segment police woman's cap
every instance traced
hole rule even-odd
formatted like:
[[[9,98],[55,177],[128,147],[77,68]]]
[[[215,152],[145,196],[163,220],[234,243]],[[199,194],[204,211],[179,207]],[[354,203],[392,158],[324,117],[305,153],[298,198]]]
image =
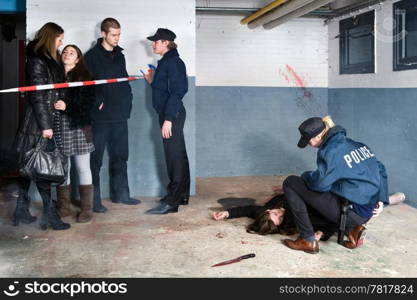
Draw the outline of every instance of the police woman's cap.
[[[325,125],[321,118],[317,117],[313,117],[304,121],[298,128],[301,135],[301,137],[297,145],[297,146],[301,148],[305,148],[308,144],[311,138],[315,137],[325,129]]]
[[[176,37],[175,33],[168,29],[164,28],[158,28],[155,34],[152,36],[147,37],[148,40],[154,41],[161,40],[174,41]]]

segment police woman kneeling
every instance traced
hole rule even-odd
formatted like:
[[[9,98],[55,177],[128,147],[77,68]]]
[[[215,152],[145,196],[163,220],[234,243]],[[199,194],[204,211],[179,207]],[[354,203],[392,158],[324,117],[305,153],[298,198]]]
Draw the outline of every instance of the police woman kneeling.
[[[374,154],[367,145],[354,141],[346,136],[346,130],[342,127],[334,124],[330,117],[319,118],[315,117],[306,120],[299,127],[301,137],[297,147],[304,148],[308,145],[318,148],[317,159],[317,170],[304,172],[301,176],[288,176],[284,182],[283,186],[288,205],[300,234],[295,241],[288,239],[284,240],[284,244],[293,250],[302,250],[309,253],[317,253],[319,249],[319,241],[315,239],[315,233],[307,209],[313,209],[333,224],[339,224],[341,216],[342,205],[347,200],[352,206],[348,213],[346,224],[347,239],[342,243],[346,247],[352,249],[362,245],[365,229],[364,225],[372,216],[376,209],[382,209],[383,205],[388,203],[387,177],[384,165],[377,160]]]

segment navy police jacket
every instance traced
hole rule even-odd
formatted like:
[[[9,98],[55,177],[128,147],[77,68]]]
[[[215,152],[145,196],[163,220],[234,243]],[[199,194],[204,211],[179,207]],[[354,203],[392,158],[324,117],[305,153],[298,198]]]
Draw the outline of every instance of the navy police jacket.
[[[352,202],[355,212],[364,217],[371,217],[373,209],[379,200],[388,205],[388,197],[387,176],[384,165],[377,160],[375,156],[367,145],[352,140],[346,137],[346,130],[340,126],[336,126],[331,128],[325,140],[319,147],[317,157],[317,170],[303,173],[302,177],[306,183],[309,189],[320,192],[331,192],[340,196]]]
[[[177,49],[172,49],[166,53],[158,63],[151,86],[152,86],[152,98],[153,106],[157,113],[165,119],[163,120],[174,121],[177,117],[179,111],[182,106],[182,99],[188,90],[188,82],[185,64],[180,58]]]
[[[91,117],[93,122],[117,122],[124,121],[130,118],[133,96],[129,82],[120,82],[95,86],[95,101],[91,111]],[[102,45],[102,38],[99,38],[95,46],[88,51],[85,55],[85,61],[88,69],[93,79],[108,79],[126,77],[128,76],[124,54],[122,52],[123,48],[117,46],[111,51],[107,51]],[[103,108],[99,110],[100,103],[103,103]]]

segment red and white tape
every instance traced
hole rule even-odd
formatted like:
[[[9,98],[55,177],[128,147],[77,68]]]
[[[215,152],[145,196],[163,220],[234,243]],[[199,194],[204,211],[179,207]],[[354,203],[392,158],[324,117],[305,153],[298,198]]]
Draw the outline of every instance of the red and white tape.
[[[0,93],[21,92],[35,91],[40,90],[55,89],[82,86],[97,85],[113,83],[128,81],[138,80],[143,78],[143,76],[130,76],[130,77],[110,79],[106,79],[86,81],[75,82],[50,84],[19,87],[1,90],[0,89]]]

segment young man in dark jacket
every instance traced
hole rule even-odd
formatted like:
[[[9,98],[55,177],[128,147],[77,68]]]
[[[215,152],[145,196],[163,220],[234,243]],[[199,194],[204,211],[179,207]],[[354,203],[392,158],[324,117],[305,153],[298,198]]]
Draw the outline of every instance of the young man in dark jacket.
[[[152,41],[152,47],[155,54],[163,55],[162,59],[158,61],[158,66],[154,73],[151,71],[145,75],[145,79],[152,85],[152,96],[153,106],[159,116],[159,121],[162,135],[168,175],[170,181],[167,188],[167,194],[161,201],[160,205],[146,212],[150,214],[163,214],[177,212],[180,204],[188,204],[190,188],[190,181],[189,164],[186,149],[183,131],[186,114],[182,99],[188,90],[188,82],[185,64],[180,58],[174,42],[176,35],[171,31],[160,27],[153,36],[147,38]]]
[[[128,82],[123,82],[96,86],[96,100],[91,113],[93,133],[93,138],[95,149],[91,156],[91,166],[94,188],[93,212],[105,213],[108,209],[101,204],[100,181],[100,171],[105,148],[108,147],[109,161],[110,193],[111,202],[133,205],[140,203],[140,200],[130,198],[127,173],[128,149],[128,129],[127,120],[129,119],[132,105],[132,95],[131,88]],[[105,79],[127,77],[128,75],[124,56],[122,52],[122,48],[118,46],[121,31],[119,22],[112,18],[105,18],[101,24],[101,32],[102,38],[99,38],[96,45],[85,54],[85,61],[93,79]]]

